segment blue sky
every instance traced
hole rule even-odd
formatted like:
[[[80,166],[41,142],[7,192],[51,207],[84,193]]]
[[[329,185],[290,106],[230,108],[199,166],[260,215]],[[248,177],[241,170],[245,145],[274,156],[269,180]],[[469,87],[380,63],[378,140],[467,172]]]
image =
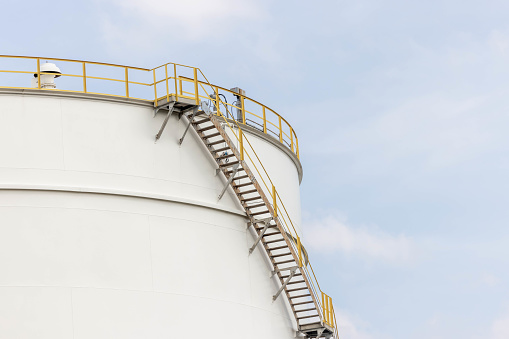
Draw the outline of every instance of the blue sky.
[[[53,56],[150,67],[171,61],[200,67],[212,82],[228,87],[241,86],[249,94],[287,117],[299,136],[304,173],[302,200],[307,241],[324,289],[333,296],[343,339],[400,338],[509,338],[509,234],[508,183],[509,157],[509,26],[507,1],[347,1],[189,0],[178,2],[168,0],[30,1],[4,3],[0,23],[1,54]]]

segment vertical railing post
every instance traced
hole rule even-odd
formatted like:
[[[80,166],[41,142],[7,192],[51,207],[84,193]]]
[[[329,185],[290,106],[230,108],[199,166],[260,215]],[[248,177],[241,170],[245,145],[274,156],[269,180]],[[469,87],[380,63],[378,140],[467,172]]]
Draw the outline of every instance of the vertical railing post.
[[[83,62],[82,64],[83,74],[83,89],[84,93],[87,93],[86,75],[86,68],[85,64],[87,63]]]
[[[158,104],[157,89],[156,76],[155,69],[153,69],[153,73],[154,89],[154,105],[156,108]]]
[[[215,90],[215,99],[217,111],[217,115],[220,116],[220,102],[218,88],[216,85]]]
[[[263,131],[266,135],[267,134],[267,130],[266,117],[266,110],[264,105],[263,107]]]
[[[129,98],[129,87],[128,83],[129,85],[128,78],[128,69],[129,68],[125,67],[125,81],[126,93],[126,97]]]
[[[179,93],[178,94],[177,77],[177,73],[176,64],[174,64],[174,76],[175,92],[175,101],[178,101]]]
[[[282,125],[282,121],[281,116],[278,116],[279,124],[279,137],[281,144],[283,141]]]
[[[291,149],[293,153],[294,151],[294,144],[293,133],[293,129],[290,125],[290,129],[291,145]]]
[[[40,62],[40,58],[37,58],[37,72],[38,80],[37,78],[38,85],[38,89],[41,89],[41,81]]]
[[[167,93],[166,100],[167,98],[167,103],[169,103],[169,88],[168,77],[168,73],[167,64],[165,64],[165,69],[166,85],[166,89]]]
[[[199,105],[199,100],[198,85],[198,81],[197,68],[194,68],[194,78],[195,96],[195,104],[198,105]]]
[[[298,255],[299,259],[299,267],[302,267],[303,265],[302,255],[302,251],[301,240],[299,236],[297,236]]]
[[[243,161],[244,159],[244,155],[243,138],[243,133],[241,129],[239,129],[239,136],[240,156],[240,160]]]
[[[274,217],[277,217],[277,201],[276,190],[274,185],[272,185],[272,191],[273,201]]]
[[[296,144],[296,150],[297,158],[300,159],[299,151],[299,147],[298,140],[297,136],[295,136]]]
[[[243,96],[239,97],[241,98],[241,107],[242,119],[242,123],[245,124],[246,124],[246,118],[244,102],[244,98]]]

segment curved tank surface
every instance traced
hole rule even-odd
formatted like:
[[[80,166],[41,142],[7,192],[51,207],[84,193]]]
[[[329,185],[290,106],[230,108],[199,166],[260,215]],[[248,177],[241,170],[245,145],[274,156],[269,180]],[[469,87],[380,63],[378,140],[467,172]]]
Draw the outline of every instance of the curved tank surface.
[[[301,238],[300,201],[299,186],[303,173],[299,158],[297,137],[291,126],[284,132],[286,120],[277,115],[275,123],[266,116],[269,109],[264,105],[261,123],[247,118],[249,98],[237,95],[238,104],[227,104],[219,99],[219,88],[198,77],[199,69],[193,68],[194,77],[179,76],[175,64],[163,68],[176,71],[159,79],[156,70],[146,70],[153,79],[145,85],[155,90],[150,99],[132,98],[130,87],[141,81],[127,80],[132,68],[125,67],[126,94],[118,95],[87,91],[91,83],[84,69],[94,63],[48,58],[61,69],[55,88],[32,83],[32,89],[0,83],[0,175],[0,338],[49,338],[53,339],[197,337],[224,338],[254,338],[337,337],[337,327],[330,297],[319,289]],[[60,80],[70,76],[59,61],[83,64],[83,90],[70,90],[60,87]],[[42,58],[25,58],[37,61],[36,77],[50,76],[41,66]],[[271,135],[270,123],[279,128],[279,135]],[[181,82],[189,82],[192,87],[188,91]],[[225,114],[238,109],[239,116]],[[200,92],[207,84],[212,89]]]

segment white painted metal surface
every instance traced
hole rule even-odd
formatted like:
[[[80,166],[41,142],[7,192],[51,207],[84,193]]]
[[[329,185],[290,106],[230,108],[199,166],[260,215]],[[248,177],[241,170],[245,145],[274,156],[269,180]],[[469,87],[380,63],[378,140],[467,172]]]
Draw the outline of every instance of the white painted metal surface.
[[[295,323],[283,297],[272,303],[272,296],[279,287],[275,279],[270,279],[270,267],[259,250],[247,255],[254,238],[246,228],[246,219],[235,197],[229,191],[218,203],[217,196],[224,184],[224,179],[215,175],[215,164],[194,133],[190,133],[180,148],[177,142],[186,126],[173,115],[160,140],[154,144],[154,137],[163,119],[163,114],[154,118],[151,106],[95,100],[38,95],[0,94],[0,306],[0,338],[38,338],[65,339],[206,337],[213,338],[294,338]],[[253,136],[258,151],[267,159],[278,161],[278,165],[270,169],[282,196],[299,219],[298,173],[293,162],[278,148]]]

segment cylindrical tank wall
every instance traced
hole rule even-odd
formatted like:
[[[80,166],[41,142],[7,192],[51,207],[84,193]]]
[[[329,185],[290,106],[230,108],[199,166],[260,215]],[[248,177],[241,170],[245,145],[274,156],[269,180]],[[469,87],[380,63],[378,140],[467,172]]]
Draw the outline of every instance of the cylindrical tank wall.
[[[215,175],[215,163],[194,133],[189,133],[181,147],[177,143],[185,127],[183,120],[179,122],[176,116],[170,120],[161,139],[154,144],[154,137],[164,117],[161,113],[154,118],[151,106],[90,99],[85,97],[13,94],[0,95],[0,273],[0,336],[8,338],[138,338],[143,337],[294,338],[295,323],[283,295],[273,304],[272,297],[279,287],[277,280],[270,277],[270,266],[260,249],[248,256],[248,249],[254,241],[253,233],[246,229],[246,217],[232,192],[218,202],[217,197],[225,182],[223,177]],[[280,181],[282,192],[298,191],[298,180]],[[282,160],[281,166],[291,165],[287,172],[296,171],[293,163]],[[268,145],[273,152],[278,149]]]

